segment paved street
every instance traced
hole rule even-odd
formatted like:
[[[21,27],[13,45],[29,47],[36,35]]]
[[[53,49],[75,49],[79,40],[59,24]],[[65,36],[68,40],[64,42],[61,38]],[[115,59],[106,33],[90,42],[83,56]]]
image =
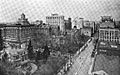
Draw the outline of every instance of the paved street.
[[[73,64],[71,69],[70,70],[67,74],[68,75],[88,75],[88,71],[91,63],[91,54],[93,50],[94,47],[91,41],[88,45],[88,47],[86,47],[86,48],[79,56],[79,58],[78,56],[74,62],[74,64]]]

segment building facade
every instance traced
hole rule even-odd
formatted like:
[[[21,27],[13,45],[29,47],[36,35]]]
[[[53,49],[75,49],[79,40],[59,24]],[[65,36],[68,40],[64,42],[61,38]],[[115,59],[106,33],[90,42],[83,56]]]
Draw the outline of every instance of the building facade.
[[[68,20],[65,20],[65,30],[71,30],[72,29],[72,25],[71,18],[68,18]]]
[[[83,28],[84,21],[83,20],[85,19],[76,17],[73,22],[74,22],[74,26],[72,27],[76,26],[77,28],[78,29]]]
[[[118,43],[120,43],[120,30],[118,29],[112,28],[114,29],[110,28],[100,28],[99,31],[99,40],[110,41]]]
[[[33,31],[34,33],[35,27],[36,26],[29,24],[29,23],[25,17],[24,13],[23,15],[22,13],[21,18],[19,18],[18,22],[14,24],[7,24],[3,25],[2,29],[1,27],[2,31],[2,35],[5,41],[6,42],[11,43],[17,45],[18,43],[18,48],[21,48],[21,44],[25,42],[27,39],[31,37],[32,33]]]
[[[102,27],[111,28],[115,28],[115,24],[111,16],[101,16],[101,18],[100,29]]]
[[[92,28],[88,27],[83,27],[85,28],[81,28],[81,36],[83,34],[84,35],[91,36],[92,34]]]
[[[51,16],[47,16],[46,18],[46,22],[48,25],[59,26],[61,31],[64,31],[65,29],[65,21],[64,16],[56,14],[52,14]]]
[[[109,16],[103,16],[102,18],[101,16],[101,21],[103,22],[100,23],[99,34],[99,40],[108,41],[119,43],[120,43],[120,30],[117,28],[115,28],[115,25],[112,18]]]
[[[88,27],[92,28],[92,33],[94,33],[96,31],[95,28],[96,30],[95,26],[95,22],[94,21],[90,21],[86,20],[85,22],[84,20],[84,27]]]

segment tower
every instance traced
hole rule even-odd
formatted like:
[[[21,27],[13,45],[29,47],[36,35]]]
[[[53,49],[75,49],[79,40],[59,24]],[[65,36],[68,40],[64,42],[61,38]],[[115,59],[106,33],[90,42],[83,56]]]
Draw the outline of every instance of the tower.
[[[20,18],[18,20],[18,24],[25,25],[29,25],[28,19],[26,18],[24,13],[22,13]]]
[[[21,15],[21,20],[25,20],[25,14],[23,12]]]

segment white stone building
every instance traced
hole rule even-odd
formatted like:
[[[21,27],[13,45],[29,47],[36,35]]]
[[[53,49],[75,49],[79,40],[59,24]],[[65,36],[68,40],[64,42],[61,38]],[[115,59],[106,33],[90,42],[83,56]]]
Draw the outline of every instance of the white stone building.
[[[55,26],[59,26],[61,31],[64,31],[65,29],[65,21],[64,16],[56,14],[51,14],[51,16],[46,16],[46,23],[49,25]]]

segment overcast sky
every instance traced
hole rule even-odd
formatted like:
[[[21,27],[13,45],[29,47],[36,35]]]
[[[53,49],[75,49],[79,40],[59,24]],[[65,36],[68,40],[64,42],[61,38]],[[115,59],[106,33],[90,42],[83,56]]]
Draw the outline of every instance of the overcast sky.
[[[50,15],[52,14],[50,13],[57,13],[61,15],[64,15],[66,18],[71,17],[73,20],[76,17],[80,17],[85,19],[86,20],[100,20],[100,16],[106,15],[111,16],[115,19],[118,20],[120,20],[120,0],[0,0],[0,22],[13,22],[17,21],[17,20],[20,16],[21,13],[25,13],[25,14],[29,21],[41,20],[45,21],[45,16]]]

